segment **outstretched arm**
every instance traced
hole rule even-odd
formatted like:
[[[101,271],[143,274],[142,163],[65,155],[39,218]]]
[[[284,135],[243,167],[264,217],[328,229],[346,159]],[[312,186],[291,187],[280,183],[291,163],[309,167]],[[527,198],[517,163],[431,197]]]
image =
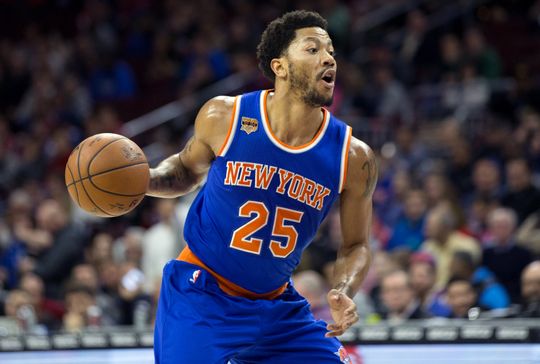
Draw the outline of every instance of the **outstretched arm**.
[[[335,323],[327,326],[330,332],[326,336],[339,336],[358,319],[356,307],[352,299],[358,290],[368,270],[371,260],[369,244],[369,236],[372,219],[372,196],[376,185],[378,172],[374,153],[366,144],[353,137],[351,141],[349,156],[347,178],[340,200],[340,214],[343,238],[343,242],[338,252],[338,256],[335,264],[333,288],[328,294],[328,299]]]
[[[227,135],[231,120],[234,101],[233,97],[217,97],[208,101],[200,110],[195,121],[195,132],[181,152],[173,155],[162,161],[156,168],[150,169],[150,180],[147,195],[157,197],[171,198],[183,195],[192,191],[201,183],[209,168],[219,151]]]

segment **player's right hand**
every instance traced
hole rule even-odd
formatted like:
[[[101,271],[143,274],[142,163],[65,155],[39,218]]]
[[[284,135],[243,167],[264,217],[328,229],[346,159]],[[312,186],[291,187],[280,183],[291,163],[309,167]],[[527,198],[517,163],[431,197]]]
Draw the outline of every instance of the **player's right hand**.
[[[344,293],[335,289],[333,289],[328,292],[327,298],[331,312],[332,317],[335,323],[327,325],[328,332],[324,337],[333,337],[341,335],[352,325],[359,320],[356,306],[353,300]]]

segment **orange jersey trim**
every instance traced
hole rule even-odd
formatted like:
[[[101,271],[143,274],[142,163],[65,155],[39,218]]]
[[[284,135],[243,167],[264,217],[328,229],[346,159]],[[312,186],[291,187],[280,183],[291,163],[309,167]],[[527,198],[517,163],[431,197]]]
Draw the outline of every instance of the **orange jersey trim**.
[[[177,260],[182,261],[199,266],[207,271],[216,279],[221,290],[232,296],[241,297],[252,299],[266,299],[271,300],[276,298],[284,292],[288,286],[288,282],[277,289],[267,293],[260,294],[252,292],[241,287],[218,274],[209,268],[187,247],[185,247],[177,258]]]
[[[344,160],[344,164],[342,182],[343,180],[340,190],[340,194],[342,191],[346,183],[348,172],[348,161],[350,146],[350,144],[352,136],[352,129],[353,128],[349,127],[347,132],[347,136],[346,145],[344,151],[344,157],[343,155]]]
[[[236,112],[238,101],[238,97],[235,97],[235,101],[234,101],[232,113],[230,121],[230,123],[227,135],[218,153],[218,156],[222,156],[222,154],[224,150],[228,144],[230,138],[234,131],[235,122],[236,116]]]
[[[321,133],[326,129],[325,126],[327,122],[328,124],[330,119],[327,115],[328,111],[322,107],[323,115],[323,121],[320,126],[316,134],[312,139],[312,140],[305,144],[298,146],[292,146],[285,143],[280,140],[274,133],[271,127],[268,116],[267,109],[267,102],[268,96],[271,90],[266,90],[263,99],[263,108],[265,123],[267,127],[268,132],[270,133],[272,138],[281,145],[286,148],[294,150],[304,149],[317,142]]]

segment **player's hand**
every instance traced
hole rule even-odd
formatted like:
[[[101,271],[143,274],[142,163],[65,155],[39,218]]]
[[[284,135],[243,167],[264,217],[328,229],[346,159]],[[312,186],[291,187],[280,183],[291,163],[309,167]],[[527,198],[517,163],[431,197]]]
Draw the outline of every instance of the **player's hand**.
[[[347,296],[346,294],[335,289],[331,289],[327,295],[327,298],[334,323],[327,325],[328,332],[324,337],[333,337],[341,335],[352,325],[359,320],[356,306],[352,299]]]

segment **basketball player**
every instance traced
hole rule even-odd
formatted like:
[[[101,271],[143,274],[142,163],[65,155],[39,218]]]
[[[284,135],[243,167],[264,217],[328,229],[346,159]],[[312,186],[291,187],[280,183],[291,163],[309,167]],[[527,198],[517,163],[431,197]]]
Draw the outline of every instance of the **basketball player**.
[[[155,327],[155,356],[157,364],[190,363],[309,363],[313,364],[350,362],[345,351],[336,338],[359,319],[352,298],[359,287],[370,263],[368,240],[372,211],[372,197],[377,174],[374,154],[367,145],[351,136],[351,128],[330,114],[324,107],[332,103],[336,71],[333,45],[326,30],[327,22],[315,12],[295,11],[284,15],[269,24],[258,47],[260,67],[264,74],[275,82],[275,89],[254,92],[235,97],[215,97],[202,107],[195,121],[195,133],[183,151],[164,160],[151,173],[148,196],[173,197],[193,191],[207,175],[207,181],[192,204],[186,220],[184,234],[188,246],[177,258],[165,265]],[[339,200],[343,240],[335,266],[335,282],[327,297],[334,322],[328,325],[313,318],[306,300],[297,293],[289,281],[298,261],[338,196]]]

